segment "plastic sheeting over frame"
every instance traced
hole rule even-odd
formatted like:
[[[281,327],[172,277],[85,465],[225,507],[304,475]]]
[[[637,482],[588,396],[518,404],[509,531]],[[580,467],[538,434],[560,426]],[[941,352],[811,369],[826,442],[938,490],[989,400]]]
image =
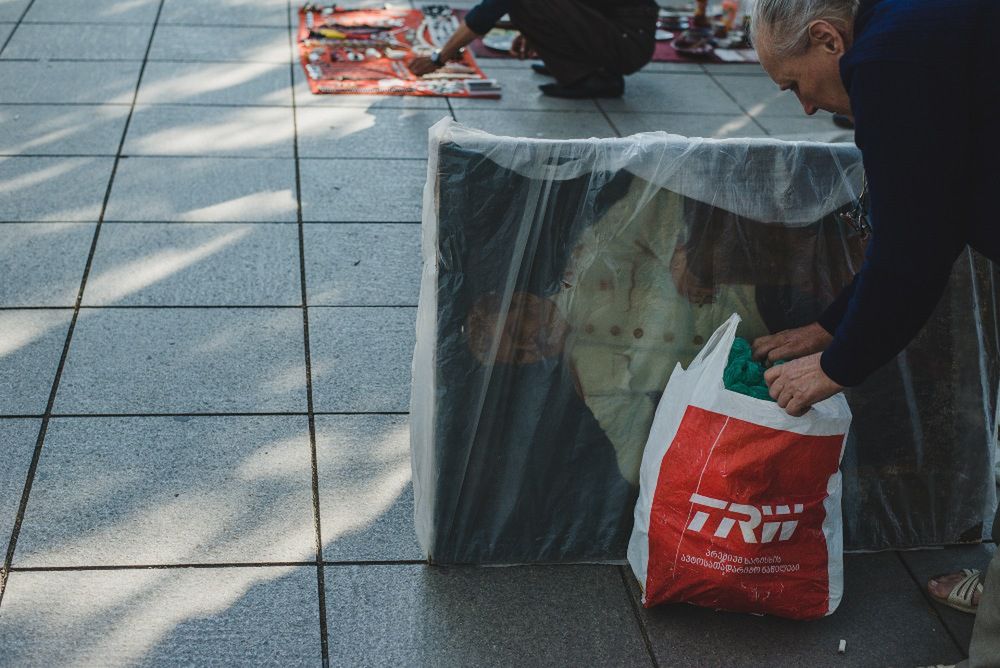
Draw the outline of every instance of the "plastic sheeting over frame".
[[[709,335],[735,311],[743,318],[738,335],[749,338],[812,322],[860,267],[865,241],[835,215],[853,207],[863,179],[859,153],[852,145],[748,140],[704,140],[654,133],[619,139],[556,141],[497,137],[444,120],[432,128],[423,223],[423,272],[414,363],[411,428],[417,535],[429,559],[438,563],[509,563],[622,560],[630,533],[640,461],[657,402],[675,363],[688,364]],[[989,262],[967,253],[957,264],[951,286],[926,330],[897,360],[847,396],[855,417],[843,466],[846,547],[876,549],[975,541],[981,537],[984,511],[996,502],[992,480],[996,393],[1000,360],[994,273]]]

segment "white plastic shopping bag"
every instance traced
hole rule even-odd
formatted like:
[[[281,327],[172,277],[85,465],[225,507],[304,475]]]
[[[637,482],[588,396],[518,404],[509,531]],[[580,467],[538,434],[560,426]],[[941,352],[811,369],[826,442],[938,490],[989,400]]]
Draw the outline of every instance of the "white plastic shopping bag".
[[[769,614],[796,619],[812,619],[833,613],[842,598],[843,576],[840,462],[852,416],[842,393],[817,404],[802,417],[791,417],[775,403],[732,392],[724,388],[723,375],[740,319],[735,313],[711,338],[686,371],[677,365],[659,404],[640,470],[640,493],[627,557],[643,591],[643,602],[646,607],[673,600],[716,609]]]

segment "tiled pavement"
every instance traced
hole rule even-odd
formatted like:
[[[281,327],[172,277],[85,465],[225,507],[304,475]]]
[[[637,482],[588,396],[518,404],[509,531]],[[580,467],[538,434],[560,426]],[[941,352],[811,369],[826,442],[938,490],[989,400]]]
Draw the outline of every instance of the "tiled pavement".
[[[515,61],[483,61],[505,88],[502,101],[310,96],[291,57],[289,4],[281,0],[0,0],[0,541],[4,580],[0,587],[0,666],[229,664],[332,665],[919,665],[956,661],[968,639],[969,618],[928,604],[919,586],[933,572],[985,561],[989,547],[850,557],[844,606],[830,619],[807,624],[709,612],[682,605],[642,612],[628,573],[614,565],[444,570],[422,566],[413,533],[406,411],[419,265],[420,198],[428,127],[444,116],[498,133],[551,137],[612,136],[656,129],[703,136],[833,135],[828,117],[808,119],[753,66],[653,65],[629,79],[627,97],[611,102],[550,100],[536,93],[540,78]]]

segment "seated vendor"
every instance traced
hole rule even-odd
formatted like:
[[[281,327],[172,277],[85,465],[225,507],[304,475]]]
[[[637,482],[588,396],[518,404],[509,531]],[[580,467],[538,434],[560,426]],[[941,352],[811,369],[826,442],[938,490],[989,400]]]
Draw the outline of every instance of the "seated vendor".
[[[544,67],[536,66],[536,71],[553,76],[557,81],[539,86],[544,94],[564,98],[597,98],[620,97],[624,91],[624,75],[634,73],[651,60],[655,46],[655,32],[658,10],[655,0],[551,0],[544,2],[525,0],[485,0],[469,11],[460,27],[444,46],[429,57],[417,58],[410,65],[411,72],[421,76],[433,72],[458,54],[462,48],[491,30],[504,14],[508,14],[521,33],[512,46],[511,53],[519,58],[538,57],[544,62]]]

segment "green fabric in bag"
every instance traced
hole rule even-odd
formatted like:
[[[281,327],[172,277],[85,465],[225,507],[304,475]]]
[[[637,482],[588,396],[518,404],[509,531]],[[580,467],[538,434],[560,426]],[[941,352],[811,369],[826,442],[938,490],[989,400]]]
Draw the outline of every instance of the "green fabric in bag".
[[[751,345],[746,339],[736,338],[731,349],[726,367],[723,374],[724,386],[730,391],[768,401],[775,401],[770,396],[764,376],[767,367],[753,359]],[[783,363],[779,360],[775,365]]]

